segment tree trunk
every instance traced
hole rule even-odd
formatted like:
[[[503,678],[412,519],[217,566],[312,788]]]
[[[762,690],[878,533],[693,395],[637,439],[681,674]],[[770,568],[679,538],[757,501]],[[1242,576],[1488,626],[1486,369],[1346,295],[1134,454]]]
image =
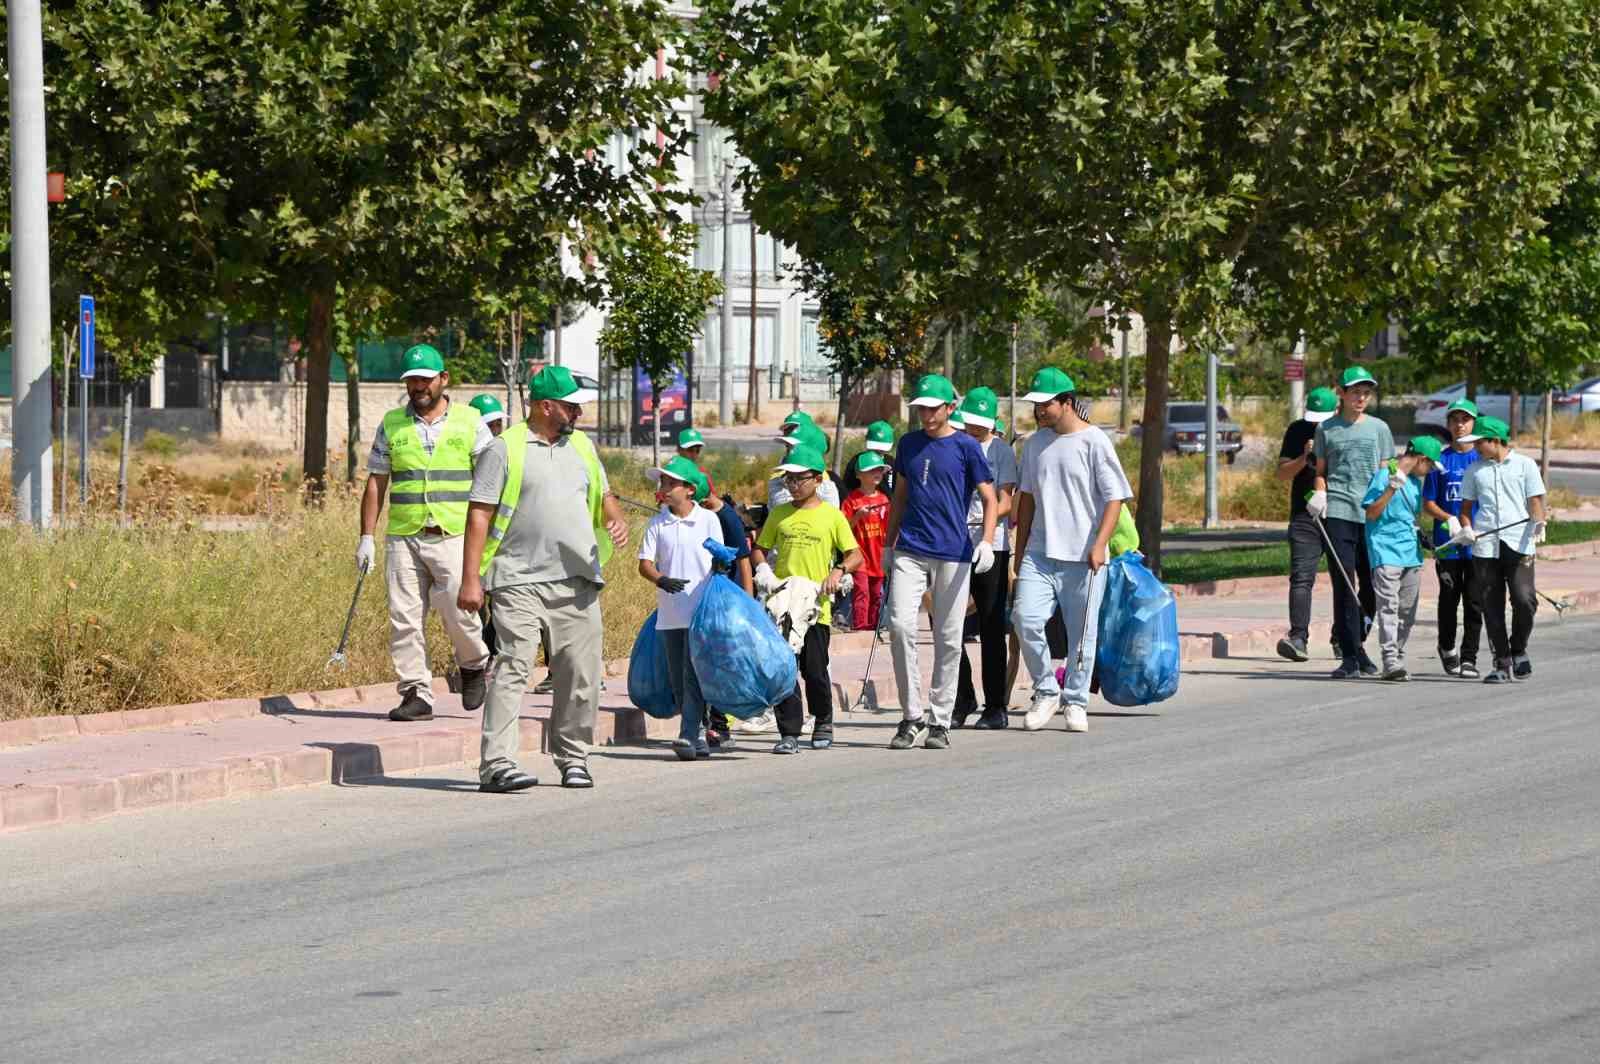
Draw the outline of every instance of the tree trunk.
[[[1540,460],[1541,480],[1548,484],[1549,474],[1550,449],[1553,414],[1553,390],[1547,389],[1544,395],[1543,406],[1543,420],[1541,430],[1541,456]]]
[[[1509,394],[1508,422],[1511,439],[1515,439],[1522,427],[1521,406],[1521,396],[1519,391],[1513,387]]]
[[[129,453],[131,446],[131,427],[133,415],[133,389],[126,382],[123,386],[122,405],[121,444],[120,452],[118,484],[118,512],[120,521],[126,524],[127,512]]]
[[[660,411],[661,389],[657,381],[651,380],[652,433],[651,437],[652,459],[652,468],[661,468],[660,449]]]
[[[758,302],[757,269],[757,229],[753,217],[750,226],[750,340],[745,423],[756,423],[758,404],[756,373],[757,369]]]
[[[832,467],[834,474],[839,475],[842,471],[842,441],[845,423],[849,389],[851,381],[846,372],[840,372],[840,391],[833,445]]]
[[[346,388],[347,414],[346,482],[354,484],[360,464],[359,452],[361,439],[360,372],[358,351],[354,350],[345,360],[347,375]]]
[[[1477,351],[1473,349],[1468,358],[1466,384],[1466,397],[1475,402],[1478,394],[1479,384],[1479,356]]]
[[[1161,563],[1161,537],[1163,521],[1163,480],[1162,471],[1169,383],[1171,328],[1167,310],[1158,308],[1145,311],[1146,335],[1146,373],[1141,445],[1139,486],[1136,504],[1136,525],[1148,568],[1159,575]]]
[[[303,448],[303,475],[304,489],[309,499],[320,499],[325,492],[327,472],[327,423],[332,345],[332,315],[336,290],[331,282],[314,284],[309,293],[309,309],[307,323],[307,350],[305,432]]]

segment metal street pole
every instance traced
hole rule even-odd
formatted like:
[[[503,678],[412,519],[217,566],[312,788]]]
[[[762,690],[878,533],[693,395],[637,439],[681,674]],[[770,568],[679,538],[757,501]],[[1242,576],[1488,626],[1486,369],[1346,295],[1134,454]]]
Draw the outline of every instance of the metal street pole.
[[[63,370],[61,386],[62,398],[62,410],[60,432],[60,448],[62,452],[60,482],[58,498],[60,510],[60,525],[66,527],[69,474],[69,444],[72,368],[73,364],[72,353],[74,331],[63,333]]]
[[[1292,357],[1301,363],[1301,373],[1299,378],[1290,380],[1289,418],[1292,421],[1303,417],[1305,388],[1304,377],[1304,364],[1306,357],[1305,335],[1302,331],[1297,338]]]
[[[1217,478],[1217,354],[1208,351],[1206,362],[1206,406],[1205,487],[1205,515],[1204,528],[1211,529],[1218,526]]]
[[[39,0],[8,0],[8,73],[11,125],[12,283],[13,357],[12,478],[17,519],[44,531],[52,522],[53,497],[52,383],[51,378],[48,216],[41,6]]]
[[[722,235],[722,271],[723,291],[721,299],[720,334],[720,352],[718,372],[718,410],[719,424],[725,427],[733,424],[732,395],[733,317],[732,265],[733,245],[731,197],[732,193],[732,162],[724,159],[721,179]]]
[[[1016,399],[1017,395],[1018,353],[1018,345],[1019,323],[1013,322],[1011,333],[1010,358],[1010,397],[1008,415],[1008,422],[1014,435],[1017,431]]]
[[[1119,333],[1121,343],[1121,381],[1119,419],[1119,430],[1126,435],[1130,429],[1130,379],[1129,356],[1129,330],[1125,318]]]

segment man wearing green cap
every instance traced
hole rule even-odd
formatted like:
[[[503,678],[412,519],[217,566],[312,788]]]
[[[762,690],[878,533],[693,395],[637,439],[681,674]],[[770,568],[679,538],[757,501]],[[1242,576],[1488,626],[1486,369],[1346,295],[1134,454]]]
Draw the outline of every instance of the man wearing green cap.
[[[1376,622],[1383,661],[1381,680],[1405,682],[1409,678],[1404,651],[1414,619],[1419,595],[1422,558],[1417,528],[1423,479],[1431,472],[1440,457],[1441,445],[1431,435],[1412,438],[1403,457],[1389,460],[1373,474],[1363,498],[1367,555],[1373,567],[1373,582],[1377,605]]]
[[[1288,426],[1282,441],[1276,476],[1279,481],[1291,481],[1288,536],[1291,552],[1289,599],[1290,631],[1277,645],[1279,655],[1291,661],[1303,662],[1310,658],[1307,647],[1314,589],[1319,559],[1326,553],[1322,537],[1307,510],[1307,498],[1314,491],[1315,467],[1313,452],[1317,426],[1334,416],[1338,400],[1332,388],[1320,387],[1307,394],[1303,416]]]
[[[1361,502],[1368,484],[1378,469],[1394,457],[1393,437],[1386,423],[1366,412],[1376,393],[1376,381],[1363,367],[1353,365],[1344,371],[1339,388],[1339,414],[1317,425],[1314,449],[1316,464],[1314,491],[1306,510],[1314,518],[1323,521],[1337,560],[1359,589],[1358,596],[1351,596],[1345,580],[1333,580],[1334,617],[1341,664],[1331,675],[1337,679],[1376,675],[1379,670],[1363,648],[1367,625],[1376,611],[1370,561],[1366,556],[1365,515]]]
[[[1072,377],[1053,366],[1036,372],[1024,401],[1033,403],[1038,427],[1023,449],[1015,511],[1014,550],[1021,555],[1013,614],[1021,649],[1035,691],[1023,725],[1028,730],[1043,729],[1063,707],[1067,731],[1088,731],[1087,703],[1095,653],[1100,599],[1105,581],[1095,579],[1109,559],[1109,545],[1125,502],[1133,495],[1109,437],[1083,417]],[[1063,650],[1071,666],[1062,685],[1057,679],[1046,630],[1053,613],[1059,609],[1068,640]]]
[[[468,490],[475,466],[494,440],[489,428],[471,404],[453,404],[444,394],[450,380],[437,349],[421,343],[404,352],[402,377],[409,397],[408,404],[388,412],[378,426],[368,460],[368,477],[360,507],[360,537],[356,561],[359,571],[366,571],[374,561],[376,525],[387,494],[386,583],[390,619],[391,653],[402,703],[389,713],[390,720],[406,722],[433,719],[433,694],[424,631],[429,606],[438,612],[461,672],[462,705],[472,711],[484,703],[485,674],[490,658],[477,608],[467,611],[457,606],[457,594],[462,582],[462,538],[468,517]]]
[[[1496,418],[1484,416],[1477,419],[1475,430],[1463,439],[1476,445],[1481,460],[1463,477],[1461,519],[1463,541],[1471,544],[1476,588],[1496,667],[1483,678],[1485,683],[1504,683],[1530,676],[1533,671],[1528,651],[1537,605],[1534,564],[1536,548],[1545,538],[1547,516],[1546,491],[1537,463],[1512,449],[1508,425]],[[1508,596],[1513,620],[1508,632],[1505,615]]]
[[[970,579],[970,593],[974,606],[980,646],[984,694],[983,712],[975,727],[982,729],[1000,729],[1008,726],[1007,645],[1006,611],[1009,600],[1009,558],[1008,519],[1018,481],[1017,463],[1011,447],[993,430],[998,417],[998,399],[992,389],[978,386],[963,396],[960,411],[966,432],[979,444],[989,469],[996,498],[996,523],[992,542],[996,562],[985,574],[974,573]],[[968,717],[979,710],[970,662],[963,647],[960,659],[953,727],[961,728]],[[983,515],[983,498],[972,495],[966,519],[976,546]]]
[[[548,365],[532,378],[527,422],[509,428],[484,454],[474,471],[459,601],[463,609],[479,609],[486,589],[494,595],[497,629],[502,645],[485,704],[479,773],[482,791],[501,793],[530,787],[537,781],[516,766],[521,734],[517,723],[535,651],[542,635],[549,638],[549,661],[554,682],[552,710],[546,738],[566,788],[593,786],[586,759],[597,713],[602,667],[602,627],[599,604],[603,565],[627,540],[628,530],[591,440],[576,428],[584,404],[596,400],[596,393],[580,389],[567,368]]]
[[[982,449],[973,438],[949,424],[956,400],[952,383],[940,374],[927,374],[918,381],[911,403],[923,427],[901,439],[894,463],[896,479],[885,542],[890,553],[887,590],[892,653],[903,718],[889,747],[907,750],[923,739],[926,749],[948,748],[962,648],[961,640],[971,575],[987,573],[996,563],[993,544],[997,504],[992,475]],[[917,650],[918,614],[924,591],[932,591],[933,674],[925,715]],[[977,538],[968,529],[969,501],[976,492],[982,504]]]
[[[1448,405],[1445,421],[1452,440],[1423,484],[1423,511],[1434,520],[1435,567],[1439,586],[1438,621],[1438,650],[1445,673],[1471,679],[1480,678],[1476,662],[1481,637],[1482,617],[1477,598],[1469,545],[1447,545],[1461,530],[1462,481],[1467,473],[1479,459],[1475,444],[1465,439],[1472,434],[1479,411],[1471,399],[1461,398]],[[1461,615],[1461,637],[1458,653],[1456,639],[1458,608]]]

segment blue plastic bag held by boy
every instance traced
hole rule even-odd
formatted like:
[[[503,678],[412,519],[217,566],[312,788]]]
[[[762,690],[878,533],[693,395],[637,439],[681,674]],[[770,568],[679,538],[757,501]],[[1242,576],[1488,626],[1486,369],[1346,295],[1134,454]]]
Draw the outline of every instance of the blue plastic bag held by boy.
[[[735,562],[734,550],[708,538],[703,545],[713,556],[717,571],[710,577],[690,624],[689,651],[707,706],[745,720],[758,716],[792,692],[797,682],[797,657],[760,603],[735,584],[723,571]]]
[[[640,629],[631,653],[627,681],[629,699],[636,706],[652,717],[665,719],[676,716],[678,712],[671,687],[666,657],[656,626],[657,616],[653,610]]]
[[[1101,693],[1107,701],[1116,706],[1140,706],[1163,701],[1176,694],[1181,673],[1175,596],[1144,566],[1142,554],[1134,549],[1111,560],[1106,567],[1106,585],[1103,593],[1096,654]]]

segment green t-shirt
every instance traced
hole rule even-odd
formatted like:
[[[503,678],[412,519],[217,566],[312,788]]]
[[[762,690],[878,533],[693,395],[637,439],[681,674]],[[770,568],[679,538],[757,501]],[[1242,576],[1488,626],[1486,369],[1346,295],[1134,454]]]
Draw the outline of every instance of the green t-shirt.
[[[837,558],[859,547],[847,521],[838,508],[824,502],[812,508],[798,509],[791,503],[782,504],[770,511],[756,544],[764,550],[777,549],[778,555],[774,573],[780,579],[796,575],[820,583],[826,580]],[[831,624],[831,603],[828,596],[823,596],[818,622],[825,626]]]
[[[1314,456],[1327,461],[1326,478],[1328,500],[1327,517],[1365,524],[1366,518],[1361,502],[1373,475],[1380,465],[1394,457],[1393,437],[1386,423],[1370,414],[1353,423],[1338,415],[1317,424]]]

